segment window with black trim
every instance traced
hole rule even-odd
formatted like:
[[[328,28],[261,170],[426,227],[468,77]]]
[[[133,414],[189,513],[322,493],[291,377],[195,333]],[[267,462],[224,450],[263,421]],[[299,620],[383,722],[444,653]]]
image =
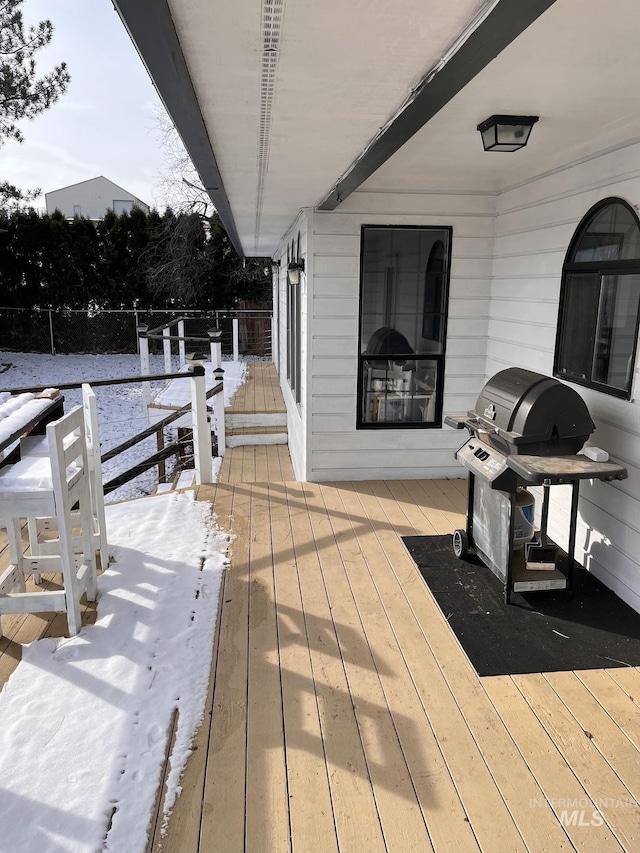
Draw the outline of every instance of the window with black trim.
[[[300,403],[301,399],[301,303],[301,283],[293,284],[288,271],[287,272],[287,378],[296,403]],[[300,251],[300,233],[298,233],[297,246],[292,239],[291,245],[287,250],[287,269],[291,261],[301,262],[301,256]]]
[[[620,198],[609,198],[595,205],[582,220],[571,242],[563,268],[554,369],[554,376],[622,398],[630,399],[636,353],[640,307],[640,221],[631,206]]]
[[[446,227],[392,226],[362,226],[361,246],[360,324],[357,428],[424,428],[441,426],[451,238],[451,229]]]

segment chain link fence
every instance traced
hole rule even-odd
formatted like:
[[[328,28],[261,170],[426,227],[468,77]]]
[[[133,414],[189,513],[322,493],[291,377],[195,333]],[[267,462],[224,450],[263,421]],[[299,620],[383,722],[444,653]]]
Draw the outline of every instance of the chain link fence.
[[[231,354],[233,347],[232,320],[238,318],[239,351],[242,356],[271,357],[271,312],[267,310],[248,309],[233,311],[108,310],[96,311],[0,308],[0,349],[5,351],[59,354],[82,353],[93,354],[116,353],[135,353],[137,349],[137,325],[145,322],[151,330],[180,317],[185,318],[185,334],[207,338],[207,330],[213,327],[222,329],[222,353]],[[162,353],[162,341],[150,341],[151,353]]]

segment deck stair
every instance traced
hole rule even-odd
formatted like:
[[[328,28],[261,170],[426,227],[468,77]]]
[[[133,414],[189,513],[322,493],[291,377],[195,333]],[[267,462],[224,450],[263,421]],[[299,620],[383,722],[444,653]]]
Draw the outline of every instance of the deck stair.
[[[226,443],[230,447],[264,444],[288,444],[287,419],[286,412],[232,413],[227,412],[225,416],[226,434]]]
[[[159,483],[155,489],[155,494],[164,494],[175,491],[194,488],[196,485],[195,471],[192,469],[185,469],[180,471],[169,481]]]
[[[280,482],[291,481],[295,479],[288,448],[287,414],[274,365],[269,363],[249,363],[247,381],[239,388],[225,412],[226,450],[217,480],[224,483],[276,481]],[[157,493],[190,487],[191,483],[187,481],[188,472],[181,480],[177,476],[172,482],[159,484]]]

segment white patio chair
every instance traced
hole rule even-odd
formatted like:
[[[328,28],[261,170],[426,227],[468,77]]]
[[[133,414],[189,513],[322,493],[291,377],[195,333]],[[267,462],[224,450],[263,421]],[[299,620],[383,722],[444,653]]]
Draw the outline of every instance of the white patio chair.
[[[6,518],[10,557],[10,566],[0,574],[0,614],[66,611],[70,635],[77,634],[81,627],[80,598],[85,591],[90,602],[96,599],[97,583],[94,548],[92,538],[93,522],[92,518],[85,430],[82,408],[77,407],[66,415],[47,426],[48,457],[29,457],[0,469],[0,517]],[[21,535],[21,518],[52,517],[56,519],[58,534],[58,554],[25,556]],[[61,572],[64,590],[26,592],[26,577],[44,572]],[[82,553],[74,553],[73,525],[81,525]],[[71,507],[78,503],[80,516],[73,521]]]
[[[108,567],[108,551],[101,460],[96,398],[93,389],[85,382],[82,386],[83,410],[88,459],[89,481],[93,521],[93,537],[94,549],[100,552],[100,563],[103,570]],[[29,518],[28,523],[30,550],[32,555],[58,554],[58,539],[51,536],[51,532],[56,530],[56,518]],[[21,440],[20,448],[22,458],[48,456],[49,452],[46,437],[28,437]],[[74,546],[82,552],[82,543],[76,537]],[[35,580],[39,583],[39,578],[35,575]]]

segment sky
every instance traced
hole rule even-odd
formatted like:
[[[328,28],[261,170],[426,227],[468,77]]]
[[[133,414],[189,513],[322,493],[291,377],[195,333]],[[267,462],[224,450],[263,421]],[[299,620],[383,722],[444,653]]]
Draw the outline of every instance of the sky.
[[[155,111],[161,107],[159,98],[141,61],[110,0],[25,0],[21,7],[26,26],[48,18],[55,28],[50,46],[35,54],[39,74],[47,73],[59,61],[66,61],[72,79],[66,94],[54,105],[34,120],[19,123],[25,140],[22,144],[7,142],[0,150],[0,177],[24,189],[40,187],[43,193],[102,175],[119,185],[151,206],[161,206],[160,176],[163,160]],[[35,208],[45,208],[43,194],[34,203]]]

